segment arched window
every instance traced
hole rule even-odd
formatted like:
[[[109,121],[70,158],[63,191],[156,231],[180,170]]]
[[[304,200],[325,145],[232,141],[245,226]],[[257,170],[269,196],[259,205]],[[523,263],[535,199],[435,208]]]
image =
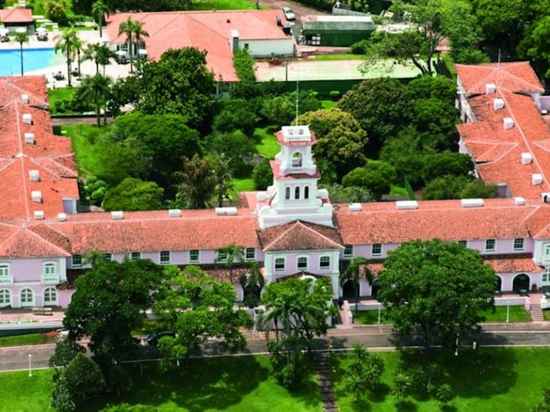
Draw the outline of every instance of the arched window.
[[[295,189],[295,199],[298,200],[300,199],[300,188],[298,185]]]
[[[304,189],[304,199],[309,199],[309,186],[305,186]]]
[[[0,307],[2,307],[9,306],[11,303],[11,294],[9,290],[7,289],[1,289],[0,292]]]
[[[57,293],[56,288],[52,287],[50,287],[45,289],[44,294],[44,305],[56,305],[57,303]]]
[[[285,194],[285,198],[286,200],[290,200],[291,191],[290,187],[286,187]]]
[[[34,301],[34,294],[31,288],[26,288],[21,290],[20,295],[20,302],[21,306],[29,306],[33,305]]]
[[[291,163],[293,168],[298,168],[302,167],[302,154],[299,152],[295,152],[292,154],[292,158]]]

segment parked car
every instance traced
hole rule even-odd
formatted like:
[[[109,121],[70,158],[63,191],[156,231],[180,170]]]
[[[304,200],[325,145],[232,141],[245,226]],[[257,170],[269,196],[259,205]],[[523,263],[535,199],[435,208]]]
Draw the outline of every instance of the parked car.
[[[175,337],[175,333],[168,331],[164,331],[162,332],[156,332],[145,336],[145,343],[148,345],[156,348],[161,338],[166,336]]]
[[[296,16],[292,9],[291,9],[288,7],[283,7],[282,10],[285,17],[287,21],[294,21],[296,20]]]

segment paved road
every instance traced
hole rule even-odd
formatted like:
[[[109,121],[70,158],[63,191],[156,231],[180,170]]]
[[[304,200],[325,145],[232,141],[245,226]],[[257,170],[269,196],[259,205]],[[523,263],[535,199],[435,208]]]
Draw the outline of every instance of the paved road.
[[[392,334],[388,332],[387,327],[382,328],[360,328],[348,330],[332,330],[327,338],[318,342],[318,348],[324,349],[330,346],[331,349],[340,350],[351,348],[354,344],[363,344],[374,350],[392,350],[396,347]],[[522,327],[514,328],[519,330],[504,330],[500,327],[487,327],[478,341],[480,346],[550,346],[550,331],[547,326],[538,330],[536,326],[530,330],[521,330]],[[0,348],[0,371],[5,371],[27,369],[29,362],[28,354],[32,355],[32,368],[44,368],[48,366],[48,360],[54,349],[54,344],[41,345],[10,348]],[[260,339],[249,340],[247,353],[263,353],[267,352],[265,340]],[[215,348],[209,348],[208,355],[218,355],[223,354]],[[408,345],[416,345],[415,341],[408,341]]]
[[[280,9],[283,7],[290,7],[295,13],[298,18],[307,15],[331,14],[325,11],[321,11],[316,9],[299,3],[295,1],[287,0],[260,0],[261,6],[268,8],[276,9]]]

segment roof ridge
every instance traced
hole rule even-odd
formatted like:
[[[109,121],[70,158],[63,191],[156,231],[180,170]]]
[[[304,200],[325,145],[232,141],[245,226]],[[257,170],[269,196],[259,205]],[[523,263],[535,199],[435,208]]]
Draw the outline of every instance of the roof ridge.
[[[46,239],[37,233],[33,231],[30,227],[25,227],[24,229],[39,240],[48,244],[58,250],[62,252],[64,256],[66,256],[70,255],[70,253],[56,245],[52,242]]]
[[[272,245],[276,242],[280,240],[296,223],[296,221],[292,222],[289,222],[284,225],[288,225],[288,227],[282,231],[282,233],[274,239],[269,244],[264,247],[264,250],[267,250]]]
[[[299,220],[300,223],[307,229],[315,234],[320,236],[331,243],[332,243],[338,246],[339,247],[343,246],[341,245],[318,231],[315,230],[307,225],[303,223]],[[323,225],[319,225],[317,226],[321,226]],[[335,228],[331,228],[329,229],[333,229]]]

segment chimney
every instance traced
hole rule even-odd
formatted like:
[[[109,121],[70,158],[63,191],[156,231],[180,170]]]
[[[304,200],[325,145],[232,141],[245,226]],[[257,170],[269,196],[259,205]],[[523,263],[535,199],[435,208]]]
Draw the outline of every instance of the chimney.
[[[355,212],[361,211],[362,210],[362,206],[361,203],[350,203],[349,206],[350,211]]]
[[[26,94],[22,94],[21,97],[21,102],[24,104],[29,104],[30,100],[29,96]]]
[[[30,169],[29,174],[30,181],[34,182],[38,182],[40,179],[40,174],[38,170],[31,170]]]
[[[167,211],[169,212],[168,213],[169,217],[181,217],[182,214],[180,209],[171,209]]]
[[[124,212],[122,211],[113,211],[112,213],[111,211],[111,216],[112,220],[123,220],[124,218]]]
[[[538,185],[542,184],[543,180],[543,175],[541,174],[532,174],[532,185]]]
[[[67,214],[65,213],[59,213],[57,216],[57,220],[60,222],[65,222],[67,219]]]
[[[495,98],[493,101],[493,107],[494,111],[497,111],[502,109],[505,107],[505,103],[503,99],[499,98]]]
[[[514,200],[514,204],[520,206],[525,205],[526,201],[525,202],[525,198],[521,197],[515,197]]]
[[[29,133],[25,133],[24,136],[25,143],[31,145],[35,144],[35,134],[31,132],[27,132]]]
[[[239,49],[239,47],[240,35],[238,30],[234,29],[235,30],[231,30],[231,49],[234,55]]]
[[[514,120],[510,117],[505,117],[503,120],[503,125],[504,129],[512,129],[514,126]]]
[[[40,203],[42,202],[42,195],[41,191],[32,191],[31,194],[31,198],[33,202]]]
[[[24,124],[31,125],[32,123],[32,114],[28,113],[24,113],[22,116],[22,120]]]
[[[524,152],[522,153],[521,154],[521,164],[526,165],[532,163],[533,159],[533,157],[531,153],[529,152]]]
[[[487,95],[491,94],[496,92],[496,85],[493,83],[489,83],[487,84],[486,85],[486,89],[485,91]]]
[[[38,210],[39,211],[34,211],[34,218],[37,220],[43,220],[45,217],[44,211]]]

